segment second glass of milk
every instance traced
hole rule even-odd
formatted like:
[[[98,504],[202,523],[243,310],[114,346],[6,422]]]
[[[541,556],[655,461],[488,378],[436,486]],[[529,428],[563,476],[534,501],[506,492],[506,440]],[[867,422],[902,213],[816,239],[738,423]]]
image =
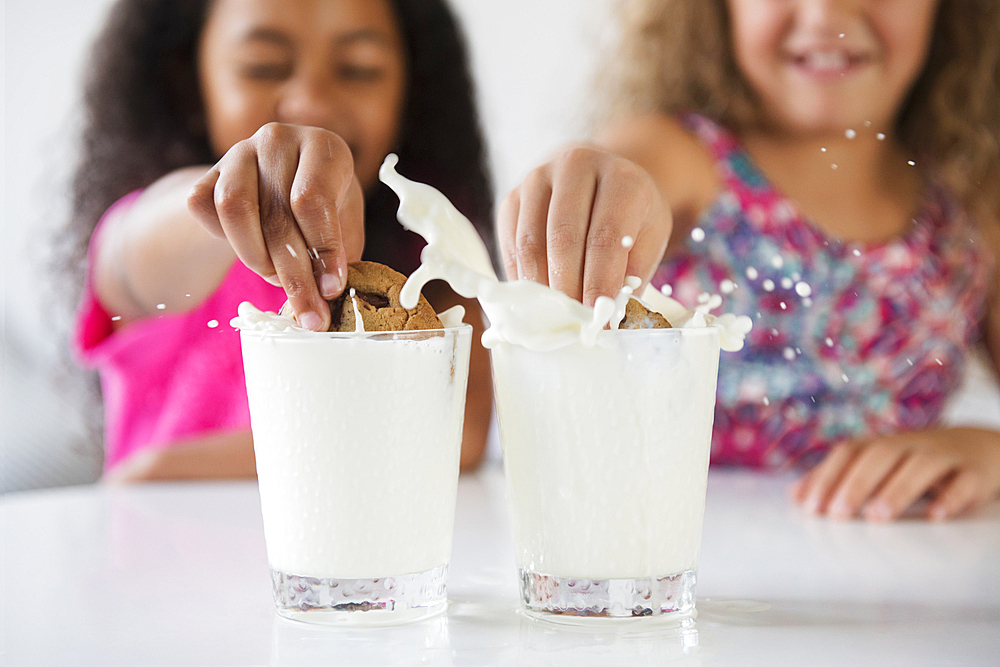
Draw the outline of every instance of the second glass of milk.
[[[446,604],[445,580],[451,547],[472,329],[469,325],[439,330],[383,333],[340,333],[240,331],[267,551],[277,613],[290,618],[321,623],[390,624],[421,619],[444,611]]]
[[[646,330],[602,331],[595,348],[576,344],[553,351],[538,352],[504,342],[491,349],[497,407],[523,605],[526,612],[554,620],[584,617],[688,616],[694,609],[694,586],[701,536],[720,349],[719,332],[714,327]]]

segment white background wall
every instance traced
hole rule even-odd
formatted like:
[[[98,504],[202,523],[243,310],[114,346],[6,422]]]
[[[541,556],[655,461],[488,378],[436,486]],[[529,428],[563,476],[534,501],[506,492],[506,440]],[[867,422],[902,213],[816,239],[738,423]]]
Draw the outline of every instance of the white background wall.
[[[51,240],[68,212],[68,181],[74,166],[74,144],[79,122],[80,77],[83,59],[113,0],[4,0],[4,23],[4,222],[2,236],[2,279],[4,284],[2,381],[0,491],[88,481],[98,475],[99,461],[82,442],[84,422],[74,392],[63,375],[67,317],[58,300],[59,282],[49,270]],[[558,146],[583,134],[589,79],[612,0],[451,0],[469,38],[498,199],[518,183],[523,175]]]

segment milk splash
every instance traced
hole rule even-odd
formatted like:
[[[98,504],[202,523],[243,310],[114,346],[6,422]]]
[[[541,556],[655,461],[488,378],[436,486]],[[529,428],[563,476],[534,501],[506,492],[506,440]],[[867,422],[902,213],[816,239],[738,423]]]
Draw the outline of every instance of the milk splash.
[[[409,180],[394,171],[399,157],[390,153],[379,170],[379,179],[396,192],[400,201],[397,216],[404,228],[419,234],[428,242],[421,254],[421,266],[408,278],[400,295],[403,308],[415,308],[421,290],[430,280],[443,279],[461,296],[478,300],[491,325],[481,340],[487,349],[505,341],[537,351],[551,351],[579,342],[591,347],[597,344],[599,334],[605,327],[616,328],[624,315],[626,303],[642,281],[630,275],[616,297],[599,297],[591,308],[548,286],[529,281],[500,282],[492,266],[487,249],[470,221],[456,209],[443,194],[431,186]],[[750,317],[728,314],[717,318],[707,312],[722,303],[718,295],[692,312],[648,286],[640,299],[660,313],[675,327],[714,327],[719,329],[722,349],[733,352],[742,349],[745,335],[751,328]]]

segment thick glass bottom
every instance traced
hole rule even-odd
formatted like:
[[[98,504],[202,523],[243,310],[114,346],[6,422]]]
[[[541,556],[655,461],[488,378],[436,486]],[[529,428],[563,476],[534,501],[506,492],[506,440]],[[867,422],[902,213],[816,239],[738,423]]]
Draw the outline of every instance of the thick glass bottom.
[[[667,617],[681,619],[688,617],[695,611],[694,592],[696,577],[694,569],[669,576],[634,579],[588,579],[566,578],[536,573],[519,568],[522,600],[525,612],[534,617],[563,622],[577,622],[581,619],[594,618],[630,619],[640,617]]]
[[[339,625],[393,625],[418,621],[444,612],[447,605],[446,590],[447,564],[424,572],[391,577],[350,579],[304,577],[281,572],[272,568],[271,575],[276,612],[285,618],[312,623]]]

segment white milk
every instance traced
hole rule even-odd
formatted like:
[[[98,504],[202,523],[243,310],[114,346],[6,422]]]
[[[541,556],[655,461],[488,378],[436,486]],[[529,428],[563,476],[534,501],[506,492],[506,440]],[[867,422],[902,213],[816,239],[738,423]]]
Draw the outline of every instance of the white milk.
[[[240,327],[268,558],[272,568],[286,574],[320,578],[361,579],[423,572],[447,563],[450,552],[463,421],[471,329],[468,325],[436,332],[400,332],[396,334],[321,333],[294,331],[294,321],[263,313],[244,303],[234,326]]]
[[[695,569],[699,550],[715,399],[720,336],[715,328],[601,332],[614,342],[586,349],[581,343],[542,353],[505,343],[492,349],[496,400],[512,514],[516,560],[522,570],[565,578],[630,579],[667,576]]]

